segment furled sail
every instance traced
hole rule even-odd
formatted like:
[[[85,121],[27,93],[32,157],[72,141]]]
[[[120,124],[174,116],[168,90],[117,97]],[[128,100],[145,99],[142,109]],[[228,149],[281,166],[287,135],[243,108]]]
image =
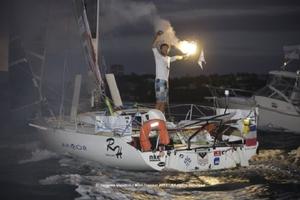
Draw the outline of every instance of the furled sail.
[[[96,52],[98,47],[97,46],[98,44],[93,45],[93,40],[88,20],[85,6],[84,1],[80,0],[74,0],[75,5],[76,9],[76,18],[79,28],[80,33],[82,40],[82,42],[84,53],[88,62],[90,70],[92,71],[95,76],[98,85],[100,90],[102,90],[103,83],[97,57],[98,56]]]

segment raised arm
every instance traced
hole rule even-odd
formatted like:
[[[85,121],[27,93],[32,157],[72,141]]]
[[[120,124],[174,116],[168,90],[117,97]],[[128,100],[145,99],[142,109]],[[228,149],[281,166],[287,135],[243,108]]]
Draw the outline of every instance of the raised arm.
[[[163,31],[158,31],[155,36],[152,44],[152,48],[157,48],[160,36],[163,34]]]
[[[170,60],[170,62],[175,62],[173,61],[186,59],[189,57],[186,55],[178,55],[176,56],[172,56]]]

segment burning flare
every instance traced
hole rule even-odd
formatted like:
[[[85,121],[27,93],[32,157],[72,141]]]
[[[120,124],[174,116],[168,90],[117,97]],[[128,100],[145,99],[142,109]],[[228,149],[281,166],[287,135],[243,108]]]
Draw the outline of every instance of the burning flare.
[[[189,55],[195,54],[197,50],[197,43],[192,41],[193,42],[185,41],[180,41],[178,45],[178,49],[183,53]]]

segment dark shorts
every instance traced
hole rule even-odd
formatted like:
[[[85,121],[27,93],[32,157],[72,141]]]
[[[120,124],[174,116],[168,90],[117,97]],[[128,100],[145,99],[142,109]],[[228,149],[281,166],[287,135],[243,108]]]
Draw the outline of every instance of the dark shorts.
[[[167,102],[168,96],[168,82],[165,80],[159,79],[155,79],[155,89],[156,97],[156,101],[161,102]]]

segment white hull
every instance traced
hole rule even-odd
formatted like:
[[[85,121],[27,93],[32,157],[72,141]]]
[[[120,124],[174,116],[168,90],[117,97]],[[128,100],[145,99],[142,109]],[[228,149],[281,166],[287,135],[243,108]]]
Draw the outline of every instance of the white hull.
[[[218,107],[223,108],[227,107],[231,109],[250,109],[254,107],[255,107],[255,102],[253,98],[249,97],[250,98],[244,97],[230,97],[226,98],[224,97],[220,97],[222,98],[217,98],[217,103]]]
[[[78,133],[74,130],[56,129],[47,128],[47,130],[40,130],[43,140],[47,146],[50,149],[60,153],[68,153],[74,156],[89,160],[95,161],[101,164],[121,169],[139,171],[162,171],[160,170],[189,172],[194,171],[203,171],[223,169],[249,165],[248,161],[252,156],[256,154],[258,143],[254,146],[224,147],[216,147],[214,150],[212,147],[192,148],[188,151],[186,148],[174,150],[164,151],[161,157],[159,151],[153,152],[141,152],[129,144],[121,137],[111,137],[100,135],[95,135]]]
[[[228,99],[228,105],[227,103],[229,109],[248,109],[257,105],[258,109],[259,116],[258,117],[258,121],[257,125],[259,130],[272,131],[284,131],[296,133],[300,134],[300,115],[295,111],[294,106],[286,102],[284,102],[265,97],[255,96],[255,102],[252,97],[247,100],[244,98],[237,97]],[[225,98],[218,98],[217,100],[219,107],[226,107]],[[276,108],[272,108],[272,104],[276,103]]]
[[[197,142],[199,138],[192,142],[192,137],[186,142],[176,143],[165,146],[166,150],[160,152],[157,147],[152,150],[145,152],[141,151],[139,145],[140,141],[139,130],[128,129],[128,124],[124,130],[131,130],[127,134],[123,135],[116,132],[122,123],[122,119],[126,121],[130,121],[130,116],[105,116],[98,112],[90,113],[84,113],[78,117],[80,123],[76,127],[74,122],[60,121],[51,118],[47,119],[46,125],[30,124],[41,132],[42,139],[48,148],[60,153],[67,153],[88,160],[96,161],[100,164],[121,169],[139,171],[160,171],[164,170],[189,172],[192,171],[202,171],[232,168],[238,166],[249,166],[248,160],[255,154],[258,146],[256,139],[256,123],[255,112],[242,110],[228,110],[230,114],[223,116],[224,110],[218,110],[219,115],[213,116],[226,121],[235,120],[239,120],[229,126],[237,131],[240,135],[230,135],[223,142],[217,143],[213,149],[213,142],[202,145]],[[246,117],[252,118],[249,130],[245,133],[242,123]],[[105,125],[108,119],[110,123],[114,125],[111,130]],[[168,133],[171,138],[177,134],[173,128],[173,133]],[[202,130],[202,125],[198,125],[197,130]],[[157,137],[152,137],[157,145]],[[118,119],[117,125],[112,119]],[[149,110],[145,115],[151,115]],[[203,119],[207,120],[210,118],[204,117]],[[171,128],[168,132],[172,132]]]
[[[95,135],[78,133],[74,130],[51,129],[49,128],[46,130],[41,130],[43,140],[47,147],[57,152],[62,153],[67,153],[89,160],[95,161],[101,164],[117,168],[131,170],[139,170],[143,171],[160,170],[160,167],[153,165],[153,167],[145,162],[139,151],[130,145],[125,142],[122,138],[118,137],[110,137],[99,135]],[[109,147],[108,144],[112,144]]]
[[[167,158],[166,166],[166,170],[173,170],[186,172],[199,171],[204,171],[225,169],[234,168],[238,166],[249,166],[249,159],[256,154],[256,150],[258,146],[258,142],[255,146],[246,146],[234,148],[235,147],[218,147],[214,149],[212,148],[201,148],[189,150],[185,150],[172,152],[171,156]]]
[[[291,115],[273,110],[262,107],[259,107],[259,109],[258,126],[260,130],[273,131],[285,131],[300,134],[300,116],[295,115]]]
[[[270,98],[259,96],[255,96],[255,99],[259,109],[258,127],[263,130],[284,131],[292,132],[296,133],[300,133],[300,113],[297,112],[295,107],[292,104],[285,101],[282,101]]]

